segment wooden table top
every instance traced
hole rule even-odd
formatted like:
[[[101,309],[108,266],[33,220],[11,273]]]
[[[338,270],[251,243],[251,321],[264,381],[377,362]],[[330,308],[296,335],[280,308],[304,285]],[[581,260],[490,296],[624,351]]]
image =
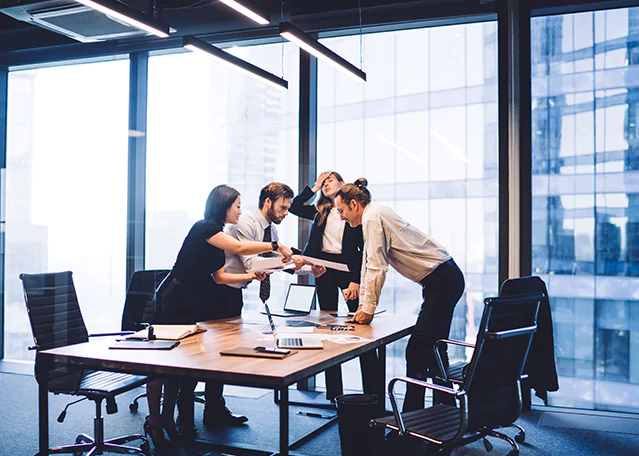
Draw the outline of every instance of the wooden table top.
[[[367,342],[340,344],[324,340],[324,350],[302,350],[284,359],[274,359],[228,356],[222,356],[218,352],[239,347],[253,347],[259,345],[274,346],[273,338],[263,333],[269,330],[266,316],[255,313],[246,313],[240,318],[199,323],[207,328],[206,332],[181,340],[180,345],[169,351],[161,350],[116,350],[107,348],[114,343],[115,337],[93,337],[90,342],[43,351],[37,355],[44,359],[62,361],[89,369],[107,370],[148,375],[176,375],[194,377],[201,380],[214,379],[231,384],[270,388],[285,387],[322,371],[331,366],[354,358],[366,351],[393,342],[409,334],[417,317],[413,315],[395,315],[383,314],[375,317],[371,325],[355,325],[355,331],[337,331],[316,328],[313,334],[341,335],[355,335],[371,340]],[[331,316],[327,312],[313,311],[309,317],[296,319],[306,319],[323,324],[344,322],[343,318],[338,319]],[[283,319],[275,318],[276,326],[284,325]]]

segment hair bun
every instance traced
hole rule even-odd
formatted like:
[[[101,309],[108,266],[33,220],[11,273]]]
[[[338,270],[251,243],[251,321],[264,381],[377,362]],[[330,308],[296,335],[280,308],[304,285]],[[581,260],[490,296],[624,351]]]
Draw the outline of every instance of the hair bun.
[[[362,177],[353,182],[355,183],[353,184],[361,188],[366,188],[368,183],[367,179]]]

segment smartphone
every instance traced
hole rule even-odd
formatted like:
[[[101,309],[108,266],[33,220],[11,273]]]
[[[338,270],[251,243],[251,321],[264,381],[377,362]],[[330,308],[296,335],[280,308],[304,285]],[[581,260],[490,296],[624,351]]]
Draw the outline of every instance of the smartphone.
[[[352,313],[342,312],[331,312],[328,314],[336,318],[346,318],[353,315]]]

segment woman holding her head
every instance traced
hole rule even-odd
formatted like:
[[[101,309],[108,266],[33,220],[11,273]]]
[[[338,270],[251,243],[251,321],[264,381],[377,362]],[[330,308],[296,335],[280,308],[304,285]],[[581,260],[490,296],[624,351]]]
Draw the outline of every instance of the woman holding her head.
[[[227,273],[224,268],[225,251],[242,255],[253,255],[277,250],[286,262],[293,255],[289,248],[277,243],[261,242],[241,242],[223,232],[224,224],[236,224],[241,214],[241,199],[238,191],[226,185],[221,185],[214,188],[209,195],[205,205],[204,219],[195,223],[187,235],[179,252],[173,269],[156,291],[155,324],[192,324],[197,322],[240,315],[242,305],[241,290],[239,296],[225,284],[254,280],[264,280],[267,274],[258,272],[239,274]],[[197,382],[189,379],[167,379],[150,382],[147,386],[149,413],[144,428],[151,437],[156,447],[167,446],[164,429],[172,440],[180,438],[191,440],[195,437],[193,397],[193,391]],[[207,395],[207,407],[204,412],[211,416],[211,420],[225,425],[245,422],[247,418],[234,415],[226,408],[222,395],[222,383],[210,388],[216,392]],[[174,423],[174,412],[177,400],[180,413],[180,433]],[[163,408],[160,412],[160,401],[164,384]],[[179,402],[177,396],[179,389],[180,395]]]
[[[340,216],[353,227],[362,226],[364,239],[363,262],[361,273],[359,308],[353,318],[356,323],[369,324],[376,309],[389,265],[403,276],[422,286],[423,302],[406,350],[407,376],[418,379],[434,378],[440,373],[433,350],[436,340],[448,338],[455,306],[463,294],[465,285],[463,274],[448,252],[432,238],[411,225],[389,208],[372,202],[366,179],[360,178],[353,184],[346,184],[337,191],[335,199]],[[424,388],[408,384],[403,409],[404,413],[424,408]],[[435,391],[433,401],[454,405],[454,397]],[[442,361],[448,366],[446,350],[442,347]]]
[[[361,226],[352,227],[341,220],[335,205],[335,195],[344,183],[342,176],[334,171],[327,171],[320,174],[312,189],[307,186],[299,195],[294,198],[289,211],[297,216],[313,221],[308,242],[302,254],[321,259],[347,264],[350,272],[327,269],[325,273],[316,279],[316,288],[320,309],[327,311],[338,311],[338,294],[343,293],[350,312],[356,312],[359,302],[359,287],[362,258],[363,239]],[[342,378],[340,365],[326,370],[327,397],[330,401],[342,393]],[[364,370],[373,369],[374,351],[361,358],[364,387],[365,392],[372,392],[371,375],[364,375]],[[315,205],[306,203],[319,192],[319,196]]]

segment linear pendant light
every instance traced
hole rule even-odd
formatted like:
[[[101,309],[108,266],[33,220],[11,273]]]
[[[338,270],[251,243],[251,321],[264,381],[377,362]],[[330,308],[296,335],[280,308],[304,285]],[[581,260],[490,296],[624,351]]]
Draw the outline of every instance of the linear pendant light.
[[[296,44],[305,51],[326,62],[346,73],[360,82],[366,82],[366,73],[356,67],[334,52],[289,22],[281,22],[279,31],[280,35],[286,39]]]
[[[114,0],[75,0],[75,1],[112,17],[139,29],[146,31],[159,37],[165,38],[169,36],[170,27],[155,19],[146,15],[140,11],[136,10]]]
[[[195,52],[203,53],[210,57],[212,57],[221,62],[232,66],[245,72],[245,73],[271,85],[284,90],[288,89],[288,83],[287,81],[268,72],[231,54],[220,49],[198,38],[191,36],[186,36],[182,38],[183,47]]]
[[[258,10],[257,7],[250,2],[246,0],[239,1],[233,0],[220,0],[220,2],[226,4],[226,5],[261,25],[266,25],[271,22],[267,19],[268,15]]]

